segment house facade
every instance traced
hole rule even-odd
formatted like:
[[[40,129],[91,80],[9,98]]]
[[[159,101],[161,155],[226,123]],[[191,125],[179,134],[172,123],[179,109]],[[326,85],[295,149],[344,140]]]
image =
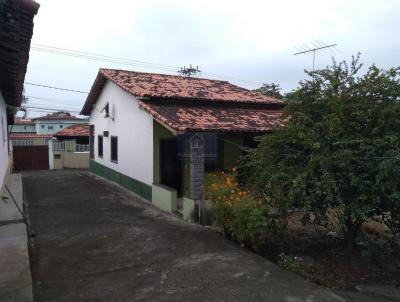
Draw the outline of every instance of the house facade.
[[[87,124],[75,124],[67,127],[62,130],[59,131],[55,134],[52,136],[58,141],[71,141],[75,143],[76,144],[85,145],[89,145],[89,125]]]
[[[35,125],[32,121],[31,119],[27,119],[14,116],[14,122],[11,126],[10,124],[8,128],[9,133],[36,133],[36,129]]]
[[[281,110],[285,104],[280,100],[253,92],[224,81],[211,80],[159,74],[143,73],[118,70],[101,69],[92,87],[81,113],[89,116],[91,151],[90,170],[126,187],[164,210],[171,212],[179,211],[188,219],[197,202],[202,199],[204,182],[208,173],[234,167],[238,158],[242,155],[243,148],[253,146],[255,136],[271,131],[282,124]]]
[[[39,117],[32,120],[35,125],[35,132],[38,134],[54,134],[58,132],[63,129],[75,124],[83,124],[87,123],[87,121],[74,116],[67,112],[56,112],[54,113],[48,114],[45,116]]]
[[[36,2],[28,0],[5,0],[0,2],[0,24],[1,28],[0,43],[0,141],[0,192],[2,190],[8,174],[10,171],[10,150],[8,142],[8,125],[13,124],[14,108],[20,106],[22,99],[23,85],[28,61],[29,57],[30,43],[33,32],[33,17],[38,13],[39,6]]]

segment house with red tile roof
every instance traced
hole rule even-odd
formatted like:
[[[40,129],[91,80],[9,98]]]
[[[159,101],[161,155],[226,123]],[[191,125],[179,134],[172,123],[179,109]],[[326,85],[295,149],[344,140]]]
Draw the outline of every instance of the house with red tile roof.
[[[9,125],[9,130],[8,128],[9,133],[36,133],[36,130],[35,125],[31,119],[28,119],[15,116],[14,119],[14,123],[11,125]]]
[[[89,145],[89,125],[87,124],[74,124],[57,132],[54,136],[58,141],[72,140],[76,142],[74,143],[80,144]]]
[[[108,69],[100,69],[80,114],[89,116],[91,151],[90,169],[96,173],[119,183],[163,209],[172,212],[181,210],[185,216],[189,215],[187,210],[202,198],[204,177],[210,172],[232,168],[236,165],[238,157],[243,154],[243,148],[256,145],[253,138],[258,135],[269,132],[283,124],[282,109],[285,105],[284,101],[248,90],[225,81],[160,74]],[[183,204],[183,209],[178,208]]]
[[[86,124],[87,120],[72,115],[68,112],[61,111],[48,114],[47,115],[32,119],[32,121],[35,125],[35,129],[36,133],[41,134],[54,134],[63,129],[72,125],[77,124]]]

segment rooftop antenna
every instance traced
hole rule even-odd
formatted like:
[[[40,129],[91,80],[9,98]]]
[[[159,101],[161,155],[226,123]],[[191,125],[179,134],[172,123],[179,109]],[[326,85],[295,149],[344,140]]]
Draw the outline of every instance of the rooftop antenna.
[[[181,67],[181,69],[177,72],[179,73],[183,76],[190,77],[193,75],[194,75],[201,72],[198,67],[199,66],[193,67],[191,64],[190,67]]]
[[[323,42],[320,40],[315,40],[317,41],[311,42],[314,48],[311,48],[305,45],[302,45],[294,48],[299,51],[293,54],[298,55],[303,54],[308,55],[312,54],[313,59],[312,68],[313,73],[315,69],[315,58],[316,54],[325,53],[327,49],[331,50],[334,55],[335,55],[334,49],[336,48],[337,44],[332,44],[328,45]]]

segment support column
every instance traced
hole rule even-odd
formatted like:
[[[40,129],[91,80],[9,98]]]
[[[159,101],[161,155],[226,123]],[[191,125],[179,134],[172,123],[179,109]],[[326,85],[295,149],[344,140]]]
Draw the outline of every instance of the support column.
[[[189,139],[190,151],[190,198],[196,201],[202,200],[204,177],[204,140],[201,134],[195,134]]]

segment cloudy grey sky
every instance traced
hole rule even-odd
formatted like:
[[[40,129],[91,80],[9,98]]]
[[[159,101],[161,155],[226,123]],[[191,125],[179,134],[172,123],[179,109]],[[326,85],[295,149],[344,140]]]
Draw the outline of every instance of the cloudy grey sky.
[[[250,89],[257,88],[264,82],[279,83],[285,92],[294,89],[299,81],[305,77],[303,70],[312,66],[312,56],[294,56],[297,47],[305,46],[312,47],[314,42],[320,40],[327,44],[338,43],[335,53],[327,51],[316,56],[316,68],[327,66],[334,55],[337,60],[347,59],[358,52],[362,52],[362,61],[367,65],[374,63],[383,68],[400,66],[400,41],[399,37],[400,19],[400,0],[358,0],[312,1],[282,0],[278,1],[258,0],[237,1],[233,0],[115,0],[111,1],[93,0],[36,0],[42,5],[36,18],[32,46],[40,44],[172,66],[198,65],[204,73],[201,77],[216,77]],[[174,73],[173,68],[152,68],[136,65],[125,65],[108,62],[103,62],[43,52],[32,49],[25,82],[89,91],[100,67],[164,73]],[[29,106],[63,109],[79,111],[85,99],[85,94],[72,93],[25,85],[25,94],[30,97]],[[45,114],[33,108],[30,117]]]

